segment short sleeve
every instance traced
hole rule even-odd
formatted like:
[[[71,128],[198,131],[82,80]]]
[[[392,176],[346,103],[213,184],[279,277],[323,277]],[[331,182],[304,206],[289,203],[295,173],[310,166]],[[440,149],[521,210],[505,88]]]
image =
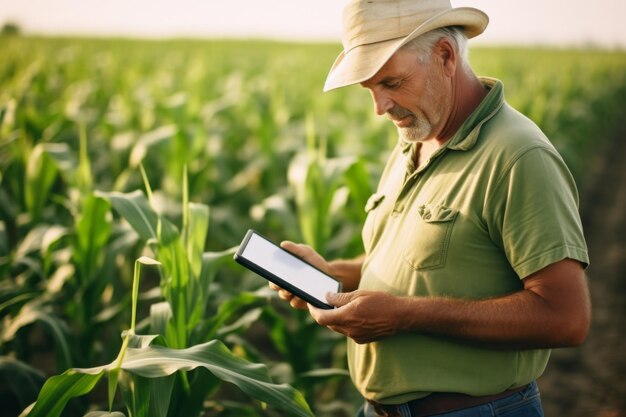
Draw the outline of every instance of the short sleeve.
[[[567,258],[578,260],[586,267],[589,263],[588,253],[579,212],[577,190],[572,176],[559,154],[552,149],[545,147],[535,147],[522,153],[511,165],[500,180],[489,197],[485,215],[488,219],[489,232],[493,241],[503,249],[511,265],[521,279],[551,264]]]

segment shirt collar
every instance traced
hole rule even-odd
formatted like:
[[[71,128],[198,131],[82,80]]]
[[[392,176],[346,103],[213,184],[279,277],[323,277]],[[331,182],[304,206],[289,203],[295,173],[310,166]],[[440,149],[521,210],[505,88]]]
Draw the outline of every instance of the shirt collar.
[[[480,82],[490,91],[475,110],[465,121],[454,135],[447,142],[444,147],[455,150],[469,150],[474,146],[479,136],[480,131],[483,125],[495,115],[502,106],[504,102],[504,94],[502,82],[493,78],[481,77]],[[403,153],[407,153],[416,143],[405,141],[400,138],[398,143]]]

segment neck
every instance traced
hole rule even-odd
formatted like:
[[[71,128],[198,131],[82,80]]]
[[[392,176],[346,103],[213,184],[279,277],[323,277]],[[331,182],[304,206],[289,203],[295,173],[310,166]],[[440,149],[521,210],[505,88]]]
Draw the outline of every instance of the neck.
[[[452,137],[471,114],[480,104],[488,92],[473,72],[457,68],[455,77],[451,79],[452,87],[451,91],[452,99],[451,109],[449,117],[440,134],[437,141],[442,144]]]

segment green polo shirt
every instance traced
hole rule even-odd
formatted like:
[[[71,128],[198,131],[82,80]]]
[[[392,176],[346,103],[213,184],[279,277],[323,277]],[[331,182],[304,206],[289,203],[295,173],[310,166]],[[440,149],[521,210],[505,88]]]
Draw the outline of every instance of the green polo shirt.
[[[523,288],[521,279],[551,264],[566,258],[576,259],[587,265],[589,261],[578,209],[578,196],[572,176],[561,157],[536,125],[505,102],[502,83],[492,79],[482,79],[483,84],[491,90],[481,104],[446,144],[435,152],[427,163],[416,171],[410,167],[411,156],[418,144],[399,143],[393,151],[384,170],[376,193],[370,198],[366,207],[368,214],[362,233],[366,254],[360,285],[361,289],[385,291],[400,296],[438,296],[469,299],[480,299],[512,293]],[[348,358],[352,379],[364,397],[384,403],[400,403],[436,392],[455,392],[473,395],[488,395],[526,384],[541,375],[549,358],[550,350],[493,350],[478,347],[452,339],[414,332],[408,332],[360,346],[348,339]]]

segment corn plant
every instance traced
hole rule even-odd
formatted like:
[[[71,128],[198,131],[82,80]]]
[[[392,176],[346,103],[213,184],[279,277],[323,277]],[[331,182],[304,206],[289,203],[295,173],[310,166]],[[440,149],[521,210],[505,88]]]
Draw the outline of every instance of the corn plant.
[[[7,240],[19,243],[3,253],[9,277],[1,282],[0,313],[3,320],[0,330],[0,351],[4,354],[10,352],[19,359],[7,359],[0,371],[0,378],[4,378],[11,371],[12,378],[33,382],[12,390],[21,408],[34,399],[40,387],[41,373],[34,379],[32,370],[24,361],[32,361],[32,352],[23,348],[26,342],[34,337],[53,342],[55,356],[45,372],[53,372],[73,366],[84,366],[96,357],[107,356],[108,349],[99,347],[98,340],[123,309],[124,301],[107,306],[107,297],[111,297],[119,290],[112,266],[114,257],[129,246],[121,244],[114,251],[108,243],[119,244],[112,231],[109,202],[93,194],[93,184],[85,128],[81,132],[78,159],[67,144],[44,142],[37,143],[27,154],[28,159],[24,165],[17,158],[8,161],[7,168],[21,172],[23,194],[15,194],[5,201],[18,215],[2,217],[2,224],[8,226],[11,231]],[[10,187],[19,184],[20,177],[12,175]],[[15,152],[16,141],[7,145]],[[18,236],[25,234],[20,242]]]
[[[83,369],[73,368],[60,375],[49,378],[44,385],[36,402],[22,413],[22,416],[35,417],[39,416],[54,417],[60,416],[68,401],[72,398],[89,393],[106,373],[108,380],[109,412],[91,412],[86,415],[101,415],[124,416],[122,412],[112,412],[112,408],[118,383],[122,381],[122,387],[129,416],[167,416],[173,380],[170,376],[178,371],[191,370],[202,366],[218,378],[233,383],[249,395],[285,411],[290,415],[303,416],[312,416],[301,394],[288,386],[273,384],[268,376],[266,368],[261,365],[250,363],[232,354],[225,345],[216,340],[184,349],[174,349],[159,345],[166,341],[158,335],[140,336],[135,333],[140,273],[140,264],[155,265],[159,263],[149,258],[143,257],[136,261],[132,295],[132,317],[130,327],[123,335],[123,342],[117,358],[109,364],[101,367]]]
[[[17,331],[36,320],[41,319],[57,330],[66,326],[61,322],[68,318],[79,337],[69,353],[71,342],[55,336],[63,354],[62,368],[92,360],[94,343],[97,337],[99,325],[113,317],[115,312],[102,308],[102,294],[113,289],[115,282],[111,274],[113,259],[117,253],[108,246],[109,240],[114,234],[110,213],[110,203],[94,194],[90,159],[87,150],[87,136],[83,125],[80,129],[80,142],[77,159],[68,144],[44,142],[36,144],[31,152],[24,174],[22,201],[26,204],[21,208],[15,208],[26,223],[17,222],[10,226],[18,235],[25,229],[25,236],[8,255],[15,280],[27,283],[22,293],[17,292],[5,300],[3,307],[13,318],[10,325],[3,328],[2,342],[10,341]],[[128,245],[117,245],[117,251],[123,251]],[[10,224],[11,218],[2,224]],[[17,194],[16,203],[21,200]],[[64,332],[54,331],[58,335]]]
[[[217,311],[217,315],[206,319],[211,287],[218,266],[226,260],[231,260],[234,249],[218,252],[203,252],[207,236],[210,210],[205,205],[192,203],[188,200],[186,174],[183,181],[182,228],[181,232],[168,220],[153,210],[153,194],[143,170],[148,198],[140,193],[123,194],[114,192],[101,194],[109,200],[114,208],[148,244],[161,264],[160,288],[165,301],[152,305],[150,315],[152,330],[162,335],[166,346],[176,349],[187,349],[198,343],[209,343],[217,334],[223,324],[240,311],[253,305],[259,299],[246,293],[233,298]],[[197,372],[192,374],[183,373],[175,382],[173,388],[174,395],[169,407],[169,416],[194,414],[194,408],[202,409],[204,397],[217,389],[217,380]]]
[[[325,136],[316,134],[312,115],[308,115],[306,125],[306,146],[304,150],[295,154],[290,161],[287,171],[289,190],[280,190],[252,208],[252,216],[267,222],[272,222],[274,216],[279,217],[281,228],[286,232],[282,235],[308,244],[329,257],[358,255],[362,250],[357,231],[351,227],[360,225],[365,217],[363,207],[372,190],[373,179],[366,160],[355,155],[342,157],[328,157],[328,141]]]

